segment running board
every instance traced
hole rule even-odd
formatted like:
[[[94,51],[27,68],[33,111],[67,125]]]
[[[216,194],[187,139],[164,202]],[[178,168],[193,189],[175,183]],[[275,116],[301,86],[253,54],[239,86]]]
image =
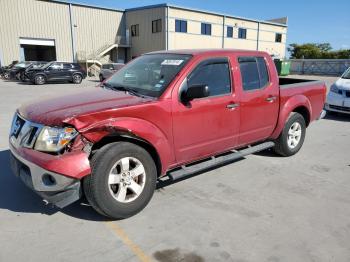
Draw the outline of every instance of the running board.
[[[205,171],[206,170],[220,165],[224,165],[229,163],[235,160],[240,159],[248,155],[265,150],[271,148],[275,146],[274,142],[268,141],[270,142],[265,142],[254,146],[250,146],[244,149],[238,151],[234,150],[230,151],[228,154],[211,157],[209,160],[188,166],[182,166],[181,169],[177,169],[168,173],[171,180],[177,180],[185,177],[190,176],[196,173]]]

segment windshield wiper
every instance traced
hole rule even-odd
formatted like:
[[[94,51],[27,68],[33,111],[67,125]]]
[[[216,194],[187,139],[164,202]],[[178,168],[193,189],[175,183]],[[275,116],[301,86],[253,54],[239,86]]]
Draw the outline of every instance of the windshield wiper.
[[[146,97],[135,90],[130,88],[129,88],[120,85],[120,86],[113,85],[106,82],[102,84],[104,85],[103,86],[109,89],[114,90],[127,92],[133,95],[140,97]]]

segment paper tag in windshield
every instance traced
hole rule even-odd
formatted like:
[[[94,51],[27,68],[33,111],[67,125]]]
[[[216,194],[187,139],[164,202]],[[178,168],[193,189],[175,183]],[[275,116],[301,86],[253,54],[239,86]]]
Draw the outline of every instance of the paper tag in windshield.
[[[178,66],[185,60],[177,60],[171,59],[167,59],[165,60],[160,64],[163,65],[173,65]]]

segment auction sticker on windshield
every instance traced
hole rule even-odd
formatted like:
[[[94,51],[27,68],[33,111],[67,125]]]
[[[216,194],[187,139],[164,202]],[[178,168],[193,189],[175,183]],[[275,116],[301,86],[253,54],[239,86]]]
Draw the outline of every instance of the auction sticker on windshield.
[[[177,60],[171,59],[167,59],[165,60],[160,64],[163,65],[173,65],[177,66],[181,64],[184,60]]]

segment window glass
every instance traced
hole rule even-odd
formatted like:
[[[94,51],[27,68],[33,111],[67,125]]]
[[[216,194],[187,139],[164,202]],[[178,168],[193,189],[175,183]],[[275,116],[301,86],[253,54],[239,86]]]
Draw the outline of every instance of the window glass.
[[[269,80],[269,76],[265,60],[263,57],[257,57],[257,61],[258,65],[260,80],[260,87],[262,88],[266,86],[268,84]]]
[[[247,29],[241,28],[239,28],[238,33],[238,38],[242,39],[246,39]]]
[[[134,24],[136,25],[131,25],[131,36],[134,37],[139,36],[139,24]]]
[[[180,32],[187,33],[187,21],[183,20],[175,20],[175,32]]]
[[[204,35],[211,35],[211,24],[203,23],[201,23],[201,34]]]
[[[187,86],[198,85],[205,85],[209,87],[209,96],[214,96],[231,93],[231,85],[229,67],[228,58],[215,58],[213,59],[207,60],[200,63],[188,77]]]
[[[282,42],[282,34],[278,33],[276,33],[275,38],[275,42],[280,42],[278,43]]]
[[[243,90],[247,91],[252,90],[263,88],[268,84],[269,80],[269,76],[265,60],[263,57],[240,57],[239,60],[240,69],[241,73]]]
[[[240,57],[239,60],[240,69],[241,73],[243,90],[247,91],[252,90],[258,89],[260,88],[260,84],[259,73],[257,63],[255,58],[253,57]]]
[[[157,19],[159,20],[153,20],[152,23],[152,33],[157,33],[162,31],[162,26],[161,19]]]
[[[232,38],[233,36],[233,27],[229,26],[227,28],[227,37]]]
[[[173,54],[146,54],[136,58],[124,66],[113,75],[105,84],[111,88],[110,89],[123,87],[147,96],[158,97],[161,95],[175,77],[191,58],[191,55]]]
[[[103,64],[102,67],[102,69],[108,69],[109,68],[109,64]]]
[[[73,69],[72,64],[66,63],[64,64],[63,65],[63,69],[72,69],[72,67]]]
[[[50,68],[57,70],[59,69],[63,69],[63,64],[61,63],[55,63],[51,65]]]

